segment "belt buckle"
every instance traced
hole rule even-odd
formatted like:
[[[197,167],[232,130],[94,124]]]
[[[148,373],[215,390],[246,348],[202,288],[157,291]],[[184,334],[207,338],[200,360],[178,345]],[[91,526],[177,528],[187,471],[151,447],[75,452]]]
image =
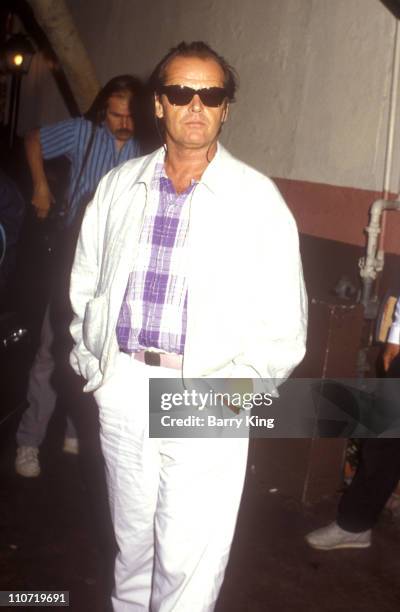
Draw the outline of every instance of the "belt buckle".
[[[150,351],[145,351],[144,354],[144,361],[146,365],[155,366],[160,367],[161,361],[160,354],[156,352]]]

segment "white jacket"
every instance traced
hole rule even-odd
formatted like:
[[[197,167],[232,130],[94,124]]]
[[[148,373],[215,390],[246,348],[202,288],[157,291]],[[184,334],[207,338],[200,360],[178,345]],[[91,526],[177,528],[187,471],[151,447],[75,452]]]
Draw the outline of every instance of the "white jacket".
[[[183,362],[183,377],[217,376],[221,369],[236,377],[286,378],[303,357],[305,351],[307,308],[296,225],[280,194],[271,180],[230,155],[222,146],[218,145],[217,153],[205,171],[192,196],[188,242],[189,265],[186,339]],[[87,379],[86,392],[98,388],[111,370],[117,353],[116,325],[129,274],[132,270],[145,211],[147,196],[157,160],[163,162],[163,148],[150,155],[131,160],[114,169],[101,180],[93,200],[87,208],[78,242],[71,278],[71,300],[75,316],[70,327],[75,344],[71,356],[71,363],[75,371]]]

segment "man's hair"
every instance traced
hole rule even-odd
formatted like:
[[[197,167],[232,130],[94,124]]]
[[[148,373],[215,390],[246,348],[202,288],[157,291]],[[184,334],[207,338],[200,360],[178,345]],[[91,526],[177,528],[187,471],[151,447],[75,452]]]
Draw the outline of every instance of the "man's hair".
[[[224,74],[224,85],[229,102],[235,101],[235,94],[237,87],[237,75],[234,69],[226,60],[203,41],[196,41],[189,43],[183,41],[176,46],[172,48],[159,63],[154,70],[150,78],[149,83],[152,93],[159,93],[161,86],[165,84],[166,72],[171,61],[177,57],[181,57],[207,59],[211,59],[218,63]]]
[[[142,93],[142,84],[139,78],[129,75],[121,75],[113,78],[107,82],[97,95],[91,106],[85,114],[85,118],[96,124],[100,124],[105,118],[109,99],[114,96],[128,99],[133,120],[135,121],[139,103],[139,99]]]

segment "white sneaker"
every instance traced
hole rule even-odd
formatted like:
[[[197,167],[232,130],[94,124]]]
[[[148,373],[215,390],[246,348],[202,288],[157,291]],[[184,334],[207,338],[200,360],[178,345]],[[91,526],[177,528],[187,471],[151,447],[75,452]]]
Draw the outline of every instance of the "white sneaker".
[[[79,442],[77,438],[69,437],[65,437],[64,441],[63,450],[65,452],[70,454],[77,455],[79,454]]]
[[[368,548],[371,544],[371,530],[369,530],[357,533],[349,532],[343,529],[335,522],[333,522],[327,526],[316,530],[308,534],[305,538],[308,544],[312,547],[319,550],[329,550],[349,548]]]
[[[24,477],[30,478],[39,476],[40,472],[40,466],[38,458],[38,454],[39,450],[37,447],[27,446],[22,446],[17,448],[17,454],[15,462],[15,469],[17,474]]]

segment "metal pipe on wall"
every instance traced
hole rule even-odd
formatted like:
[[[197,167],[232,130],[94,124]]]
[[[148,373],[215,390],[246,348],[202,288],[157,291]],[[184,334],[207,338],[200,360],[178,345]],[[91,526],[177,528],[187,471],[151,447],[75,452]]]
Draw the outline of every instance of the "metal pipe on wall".
[[[393,60],[392,77],[390,97],[388,131],[385,161],[383,191],[383,199],[388,199],[390,192],[390,184],[392,175],[393,155],[393,151],[396,129],[396,117],[398,101],[398,94],[400,70],[400,45],[399,24],[399,20],[395,19],[394,43]]]
[[[377,296],[372,294],[374,283],[377,277],[377,273],[383,271],[384,261],[384,252],[383,247],[385,232],[385,210],[400,210],[400,200],[399,195],[396,201],[389,200],[393,166],[393,152],[396,133],[396,117],[397,113],[400,70],[400,47],[399,20],[395,19],[392,77],[391,85],[387,140],[385,159],[383,190],[383,197],[372,204],[370,211],[370,221],[365,230],[367,235],[366,257],[359,260],[360,273],[362,284],[361,302],[364,306],[365,318],[374,319],[377,315],[378,307]]]
[[[370,222],[365,230],[368,236],[367,242],[366,257],[361,259],[359,263],[360,269],[360,275],[363,282],[361,300],[360,300],[364,307],[365,318],[372,319],[376,317],[378,305],[375,296],[371,298],[372,288],[378,272],[382,271],[384,263],[384,251],[380,248],[379,239],[381,232],[381,221],[383,212],[387,210],[400,210],[400,200],[386,200],[382,199],[374,202],[370,211]]]

